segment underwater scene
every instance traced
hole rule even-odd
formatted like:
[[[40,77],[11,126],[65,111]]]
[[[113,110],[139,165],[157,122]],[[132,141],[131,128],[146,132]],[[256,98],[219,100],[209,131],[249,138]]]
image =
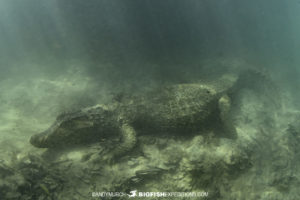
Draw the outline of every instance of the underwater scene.
[[[300,0],[258,0],[93,0],[0,0],[0,200],[34,200],[155,199],[256,200],[300,200]]]

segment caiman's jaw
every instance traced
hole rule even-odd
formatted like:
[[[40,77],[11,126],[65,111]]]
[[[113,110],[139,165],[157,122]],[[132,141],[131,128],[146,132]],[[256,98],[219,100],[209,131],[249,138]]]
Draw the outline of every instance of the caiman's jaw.
[[[36,147],[40,148],[44,148],[43,137],[40,137],[40,134],[36,134],[36,135],[31,136],[30,141],[31,144]]]
[[[50,148],[60,146],[62,146],[66,144],[74,145],[81,142],[78,138],[77,136],[84,133],[89,134],[93,131],[93,125],[94,125],[93,121],[89,121],[82,118],[75,118],[73,119],[65,120],[61,122],[56,121],[50,128],[43,132],[38,134],[31,137],[30,142],[33,146],[40,148]]]
[[[48,148],[50,144],[49,143],[48,136],[50,136],[58,130],[60,123],[59,125],[58,120],[56,120],[54,124],[46,130],[40,133],[33,135],[30,139],[30,143],[34,146],[40,148]]]
[[[102,121],[98,118],[104,115],[105,111],[100,108],[97,110],[83,110],[71,113],[66,113],[59,116],[56,120],[52,126],[45,131],[41,133],[35,135],[31,137],[30,142],[33,146],[40,148],[50,148],[67,145],[75,145],[84,143],[88,143],[95,140],[95,136],[100,137],[99,131],[96,126],[102,126],[98,123]]]
[[[32,136],[30,139],[30,143],[34,146],[40,148],[50,148],[55,146],[59,146],[59,143],[66,138],[63,138],[68,135],[69,135],[68,132],[70,133],[71,130],[65,129],[62,127],[63,123],[60,122],[59,123],[57,119],[54,124],[49,128],[47,130],[40,133]],[[57,140],[54,142],[53,143],[53,138],[59,138],[59,140]]]

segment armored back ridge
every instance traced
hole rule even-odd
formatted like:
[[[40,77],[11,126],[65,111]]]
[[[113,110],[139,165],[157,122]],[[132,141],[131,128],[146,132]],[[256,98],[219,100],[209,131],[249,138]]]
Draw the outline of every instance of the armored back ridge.
[[[120,107],[120,113],[137,131],[147,133],[188,133],[199,131],[204,124],[205,119],[213,112],[217,109],[217,95],[215,90],[207,85],[197,84],[179,84],[161,88],[152,92],[132,98],[123,103],[123,106]]]

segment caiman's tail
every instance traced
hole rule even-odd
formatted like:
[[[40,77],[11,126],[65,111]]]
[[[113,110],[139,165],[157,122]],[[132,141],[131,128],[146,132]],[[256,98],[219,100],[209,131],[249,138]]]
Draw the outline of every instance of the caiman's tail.
[[[267,106],[275,108],[278,110],[282,107],[282,100],[279,87],[276,83],[271,77],[267,70],[261,70],[253,68],[249,68],[240,71],[236,82],[233,87],[229,93],[233,96],[238,95],[240,91],[246,89],[250,90],[255,94],[261,97],[262,100],[266,102]]]

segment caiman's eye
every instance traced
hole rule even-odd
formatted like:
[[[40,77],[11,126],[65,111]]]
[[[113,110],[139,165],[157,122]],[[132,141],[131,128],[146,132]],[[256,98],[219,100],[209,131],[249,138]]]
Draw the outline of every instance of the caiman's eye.
[[[81,114],[80,110],[78,110],[70,112],[66,111],[62,113],[56,117],[56,120],[62,120],[68,118],[66,117],[72,118],[80,116],[80,112]]]
[[[60,120],[64,119],[67,114],[65,111],[64,113],[62,113],[56,117],[56,120]]]

